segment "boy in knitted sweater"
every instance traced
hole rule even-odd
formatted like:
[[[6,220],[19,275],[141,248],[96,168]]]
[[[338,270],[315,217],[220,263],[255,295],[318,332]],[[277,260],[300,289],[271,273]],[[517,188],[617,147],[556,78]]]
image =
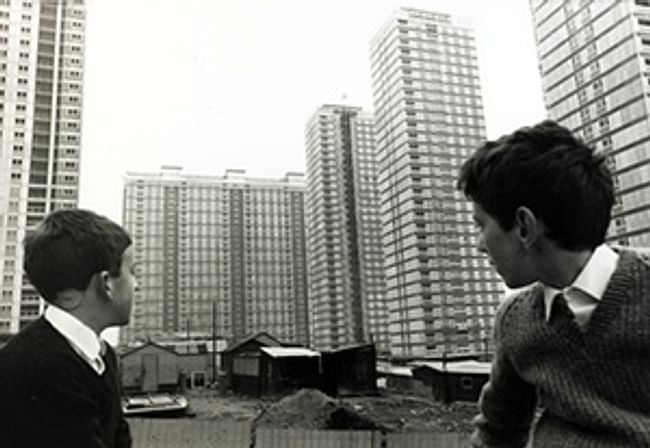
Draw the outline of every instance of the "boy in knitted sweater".
[[[645,254],[628,250],[614,249],[604,244],[614,200],[613,182],[603,154],[597,154],[563,127],[549,120],[531,127],[526,127],[483,145],[463,164],[457,185],[473,203],[475,221],[479,229],[478,249],[485,254],[510,288],[527,287],[503,301],[497,313],[495,327],[496,354],[490,379],[482,391],[471,444],[475,447],[560,447],[650,447],[650,258]],[[534,419],[536,409],[542,412]]]

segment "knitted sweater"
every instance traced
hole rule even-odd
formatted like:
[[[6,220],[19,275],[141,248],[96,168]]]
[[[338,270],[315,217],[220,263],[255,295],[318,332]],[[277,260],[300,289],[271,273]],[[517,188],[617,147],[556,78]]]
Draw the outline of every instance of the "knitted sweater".
[[[650,447],[650,258],[630,251],[620,251],[619,263],[598,306],[595,310],[584,332],[579,329],[565,304],[567,315],[546,321],[544,311],[543,286],[538,284],[504,302],[497,313],[495,329],[496,353],[490,380],[483,389],[479,405],[481,413],[475,420],[476,431],[471,438],[473,447],[524,447],[530,434],[533,447],[601,448]],[[537,405],[541,408],[541,414],[530,430]]]

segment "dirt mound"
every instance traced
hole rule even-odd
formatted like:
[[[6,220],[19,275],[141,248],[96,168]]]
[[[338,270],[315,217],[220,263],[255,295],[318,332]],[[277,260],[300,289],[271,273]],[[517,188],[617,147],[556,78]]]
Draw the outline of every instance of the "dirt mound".
[[[374,397],[351,397],[345,400],[357,413],[371,420],[381,422],[388,430],[402,432],[414,430],[430,430],[440,432],[450,432],[471,433],[473,429],[471,422],[477,411],[477,405],[473,403],[458,402],[449,404],[445,404],[414,396],[394,395],[381,395]]]
[[[292,395],[286,397],[271,405],[259,415],[255,422],[256,427],[284,429],[383,429],[382,425],[358,413],[351,407],[337,401],[316,389],[302,389]]]

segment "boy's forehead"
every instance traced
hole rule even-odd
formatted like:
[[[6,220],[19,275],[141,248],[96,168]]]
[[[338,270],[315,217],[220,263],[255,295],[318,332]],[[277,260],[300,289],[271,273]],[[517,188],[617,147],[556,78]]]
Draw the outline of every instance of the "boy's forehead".
[[[134,249],[132,244],[128,246],[127,246],[125,250],[123,252],[121,256],[122,261],[124,262],[128,262],[133,261],[134,257]]]

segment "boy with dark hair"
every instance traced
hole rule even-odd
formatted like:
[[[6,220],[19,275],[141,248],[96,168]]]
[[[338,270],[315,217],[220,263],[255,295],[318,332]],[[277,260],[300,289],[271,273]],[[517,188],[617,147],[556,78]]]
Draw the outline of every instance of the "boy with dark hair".
[[[614,196],[613,183],[603,155],[596,154],[566,129],[550,120],[531,127],[525,127],[482,146],[465,162],[460,172],[458,186],[473,203],[475,221],[479,229],[478,249],[485,254],[510,288],[528,287],[503,301],[498,310],[495,325],[496,352],[490,380],[483,389],[471,442],[473,447],[524,447],[531,435],[534,447],[631,447],[650,446],[650,261],[645,254],[628,250],[615,250],[603,244],[609,224]],[[536,406],[541,406],[542,412],[531,431]]]
[[[51,448],[124,448],[132,446],[129,428],[123,416],[116,356],[112,348],[99,338],[99,334],[108,326],[128,324],[133,296],[136,287],[134,255],[130,237],[119,225],[90,211],[77,209],[56,211],[47,216],[24,242],[24,268],[29,279],[48,304],[44,315],[17,334],[0,352],[0,442],[1,446],[28,448],[46,447]]]

